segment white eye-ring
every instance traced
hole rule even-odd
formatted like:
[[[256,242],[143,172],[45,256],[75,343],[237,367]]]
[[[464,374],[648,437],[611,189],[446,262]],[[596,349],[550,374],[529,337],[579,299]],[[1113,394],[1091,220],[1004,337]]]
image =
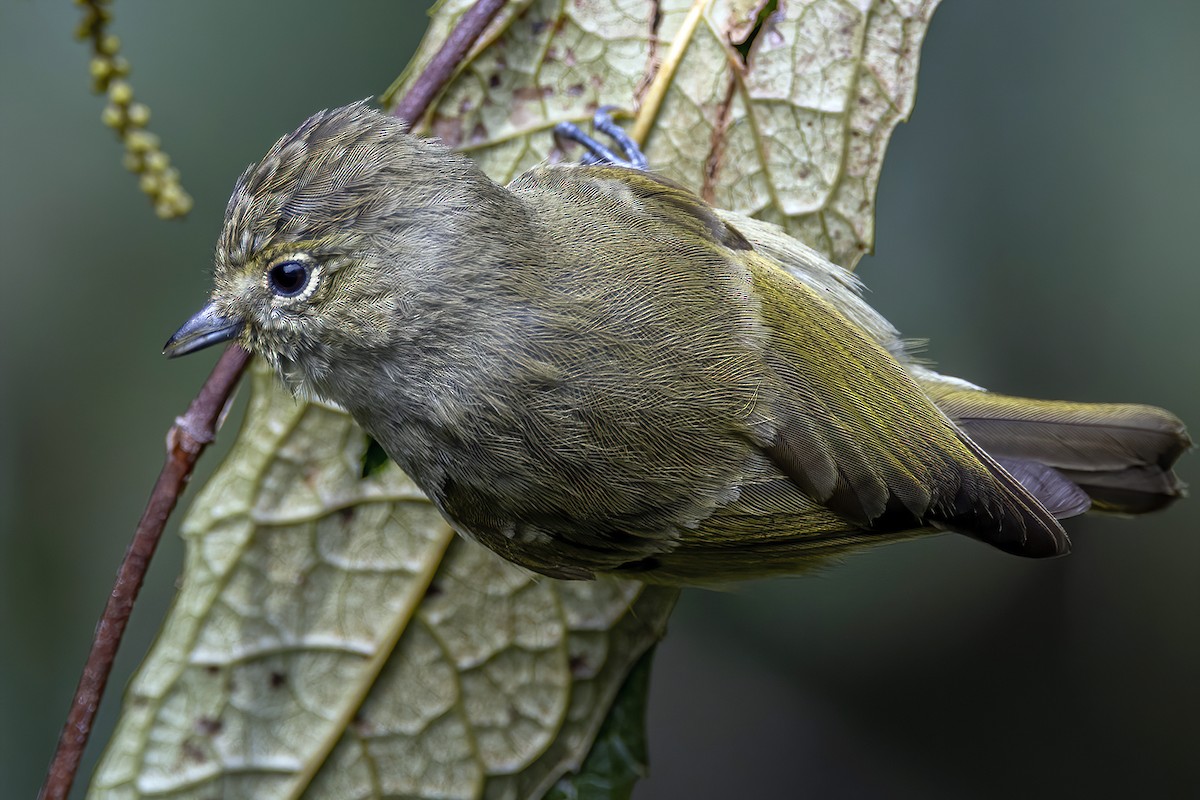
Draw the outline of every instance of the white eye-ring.
[[[266,277],[268,287],[277,297],[289,299],[305,299],[311,295],[316,286],[318,268],[304,259],[289,258],[277,263],[268,270]]]

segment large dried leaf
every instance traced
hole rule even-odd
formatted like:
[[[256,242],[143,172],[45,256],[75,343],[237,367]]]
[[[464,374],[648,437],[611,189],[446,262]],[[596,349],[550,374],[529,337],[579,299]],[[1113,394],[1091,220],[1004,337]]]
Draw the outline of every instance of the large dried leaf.
[[[766,0],[719,0],[701,4],[703,12],[690,20],[691,0],[664,0],[660,3],[593,0],[534,0],[509,6],[455,76],[434,110],[415,126],[468,153],[485,155],[491,175],[504,182],[546,159],[558,158],[550,132],[561,120],[585,124],[599,105],[635,108],[655,80],[663,80],[664,98],[644,144],[653,169],[701,192],[713,205],[775,221],[849,269],[872,247],[874,198],[884,152],[891,130],[912,111],[920,45],[938,0],[809,0],[779,3],[780,12],[765,15]],[[470,0],[446,0],[436,9],[438,31],[452,24],[470,5]],[[441,35],[427,37],[414,63],[423,64],[442,41]],[[404,89],[415,73],[409,73],[394,88]]]
[[[636,751],[646,673],[621,689],[634,664],[662,635],[676,592],[609,580],[576,584],[536,577],[455,536],[413,484],[393,466],[361,476],[366,438],[341,411],[290,399],[261,368],[254,373],[250,408],[232,453],[194,503],[184,526],[187,554],[181,591],[155,645],[129,691],[121,721],[90,787],[93,797],[539,798],[587,757],[584,779],[558,783],[555,796],[626,796],[641,767]],[[888,133],[911,107],[918,45],[936,0],[908,4],[844,0],[782,3],[783,12],[763,21],[760,0],[717,0],[694,15],[688,1],[528,0],[507,6],[420,127],[469,152],[494,179],[504,181],[554,155],[550,131],[559,120],[585,122],[600,103],[628,106],[652,85],[662,63],[675,64],[646,143],[654,168],[701,191],[719,205],[776,219],[848,266],[870,245],[874,188]],[[470,2],[449,0],[440,5],[413,69],[425,64]],[[745,71],[737,45],[753,34],[751,68]],[[619,690],[624,698],[605,723]]]
[[[132,686],[116,733],[94,779],[91,796],[207,798],[534,797],[582,761],[622,682],[640,655],[661,636],[676,593],[613,580],[565,582],[539,578],[456,536],[412,483],[394,465],[360,478],[366,438],[345,414],[322,405],[298,403],[279,389],[273,376],[260,367],[254,372],[251,408],[234,449],[196,501],[183,527],[188,546],[183,585],[157,643]]]

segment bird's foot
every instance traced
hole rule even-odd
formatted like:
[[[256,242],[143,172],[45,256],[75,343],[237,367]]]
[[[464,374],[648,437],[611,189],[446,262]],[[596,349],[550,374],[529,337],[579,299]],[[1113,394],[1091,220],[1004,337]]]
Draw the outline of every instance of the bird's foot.
[[[619,155],[584,132],[575,124],[567,122],[560,123],[554,127],[554,135],[559,142],[570,141],[581,144],[585,151],[579,162],[585,165],[604,165],[619,166],[640,170],[648,170],[648,161],[638,145],[613,119],[611,114],[615,106],[603,106],[596,111],[592,121],[595,130],[608,136],[619,148],[623,155]]]

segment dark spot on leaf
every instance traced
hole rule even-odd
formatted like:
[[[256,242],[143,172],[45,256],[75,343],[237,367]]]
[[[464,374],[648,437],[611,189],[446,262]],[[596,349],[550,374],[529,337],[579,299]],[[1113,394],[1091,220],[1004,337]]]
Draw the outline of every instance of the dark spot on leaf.
[[[185,760],[199,764],[207,763],[208,757],[204,749],[190,738],[185,740],[182,746],[182,755]]]
[[[196,730],[203,735],[211,737],[220,733],[223,728],[223,724],[219,719],[203,716],[196,720]]]
[[[353,506],[348,506],[338,510],[337,514],[343,525],[349,525],[353,520],[356,514],[356,508]]]
[[[362,737],[370,737],[377,733],[376,727],[359,710],[354,716],[351,721],[349,726],[353,732]]]
[[[488,134],[486,129],[481,123],[477,123],[473,129],[470,136],[471,142],[477,144],[486,141]]]
[[[424,594],[424,599],[432,599],[441,596],[444,592],[441,586],[438,582],[434,581],[429,584]]]
[[[220,671],[220,667],[213,664],[209,664],[204,667],[205,673],[209,675],[217,675]]]
[[[586,676],[591,674],[591,669],[589,663],[586,658],[578,654],[569,657],[569,668],[573,677],[578,678]]]
[[[494,73],[489,77],[488,84],[490,88],[497,88],[501,83],[501,77],[499,73]]]
[[[303,470],[302,479],[305,484],[314,488],[320,476],[320,470],[317,466],[312,466]]]
[[[567,88],[566,94],[571,97],[577,97],[583,94],[586,88],[581,84],[575,84]]]
[[[287,681],[286,674],[279,671],[271,671],[269,678],[269,684],[272,689],[278,689],[284,686]]]
[[[435,137],[441,139],[446,146],[453,149],[462,143],[462,137],[461,120],[438,114],[432,119],[431,129]]]
[[[552,94],[552,89],[547,86],[522,86],[514,90],[513,94],[514,100],[531,101],[539,100]]]

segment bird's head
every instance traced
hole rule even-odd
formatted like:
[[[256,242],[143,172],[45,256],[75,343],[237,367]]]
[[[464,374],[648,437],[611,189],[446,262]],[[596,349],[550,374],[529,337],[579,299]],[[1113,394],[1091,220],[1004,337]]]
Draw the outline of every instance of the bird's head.
[[[235,340],[270,363],[295,390],[311,390],[340,359],[363,357],[392,340],[417,287],[434,278],[427,274],[436,267],[436,254],[458,235],[452,220],[471,207],[470,189],[482,178],[472,164],[436,143],[408,135],[402,122],[360,103],[314,114],[295,131],[279,140],[261,161],[244,172],[231,195],[216,252],[213,288],[209,302],[171,337],[163,351],[174,358],[223,341]]]

